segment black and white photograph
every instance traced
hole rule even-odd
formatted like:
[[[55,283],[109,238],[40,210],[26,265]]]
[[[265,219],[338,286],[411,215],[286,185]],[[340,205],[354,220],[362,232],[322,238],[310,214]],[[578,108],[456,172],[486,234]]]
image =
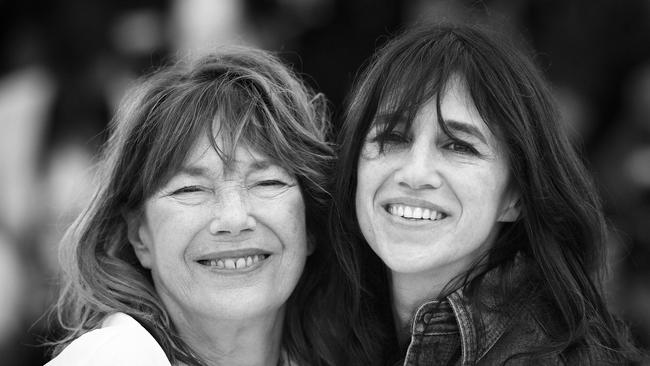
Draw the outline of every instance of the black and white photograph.
[[[650,0],[93,0],[0,0],[0,365],[9,366],[335,366],[650,365]]]

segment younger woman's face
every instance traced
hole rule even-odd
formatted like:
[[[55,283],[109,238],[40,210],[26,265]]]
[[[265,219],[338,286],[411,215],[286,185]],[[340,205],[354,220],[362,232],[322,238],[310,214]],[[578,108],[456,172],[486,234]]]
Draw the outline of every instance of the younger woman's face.
[[[236,147],[233,166],[226,168],[206,136],[202,136],[191,151],[188,158],[182,167],[161,190],[145,201],[143,215],[130,219],[130,239],[142,265],[151,270],[156,290],[178,326],[193,326],[205,319],[247,319],[274,314],[282,308],[295,287],[302,273],[309,251],[305,218],[305,207],[300,187],[295,177],[267,156],[244,146]]]
[[[384,152],[379,152],[379,143],[373,140],[380,129],[373,126],[367,136],[359,159],[356,193],[356,212],[361,231],[367,242],[393,273],[420,274],[437,278],[450,278],[464,271],[481,253],[492,245],[501,222],[514,220],[517,216],[517,194],[509,186],[509,169],[507,160],[499,143],[481,118],[460,78],[452,78],[441,100],[441,112],[448,128],[458,140],[453,140],[438,126],[435,98],[423,105],[417,114],[410,131],[406,131],[398,125],[385,141]]]

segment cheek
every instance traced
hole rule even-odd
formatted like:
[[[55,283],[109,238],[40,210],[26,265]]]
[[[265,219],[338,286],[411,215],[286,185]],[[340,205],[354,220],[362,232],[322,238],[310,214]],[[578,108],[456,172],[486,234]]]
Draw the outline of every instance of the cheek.
[[[464,196],[463,200],[464,211],[475,220],[490,220],[496,222],[495,216],[500,211],[505,195],[507,184],[507,175],[494,173],[500,171],[500,167],[495,167],[492,169],[482,170],[471,175],[458,180],[458,186],[461,186]]]
[[[151,240],[150,246],[155,254],[156,260],[159,264],[175,262],[178,260],[182,260],[185,250],[190,244],[195,235],[202,230],[205,222],[206,213],[199,207],[186,208],[168,207],[157,207],[158,209],[149,211],[147,219],[148,221],[148,230]]]
[[[357,171],[357,183],[355,193],[355,201],[357,205],[357,209],[367,207],[372,205],[372,200],[375,195],[377,190],[379,187],[380,175],[382,171],[382,164],[378,163],[378,159],[368,159],[360,158],[359,161]]]
[[[270,228],[273,233],[277,236],[286,250],[303,253],[307,251],[307,234],[306,229],[305,206],[302,196],[299,192],[287,192],[292,193],[284,197],[279,197],[275,200],[258,203],[259,213],[259,220],[264,221],[259,224],[264,224]]]
[[[384,186],[390,182],[392,174],[396,171],[396,167],[400,166],[398,158],[391,156],[382,156],[384,155],[372,159],[360,158],[357,169],[357,182],[355,194],[355,201],[371,208],[374,200]]]
[[[298,225],[304,226],[305,222],[305,204],[301,194],[294,194],[291,198],[286,204],[286,209],[289,217],[291,221],[296,223]]]
[[[360,158],[357,173],[357,181],[354,199],[354,212],[361,232],[368,243],[372,246],[375,242],[375,238],[372,215],[374,198],[379,188],[381,179],[378,175],[380,172],[380,164],[377,164],[376,159],[368,159]]]
[[[369,200],[368,176],[366,167],[369,165],[361,161],[360,161],[358,166],[357,175],[357,179],[356,186],[354,194],[355,210],[356,215],[361,224],[362,219],[365,215],[365,211]]]
[[[301,196],[291,200],[284,205],[277,207],[273,213],[276,221],[274,222],[275,232],[279,239],[283,247],[281,270],[282,275],[278,278],[279,283],[291,284],[291,286],[295,286],[303,272],[306,261],[309,254],[309,248],[305,214],[305,206]],[[285,214],[278,214],[283,211]]]
[[[282,216],[286,223],[285,225],[292,227],[292,231],[301,232],[305,232],[306,228],[305,207],[304,201],[301,194],[294,194],[283,204],[269,211],[272,213],[285,212]]]

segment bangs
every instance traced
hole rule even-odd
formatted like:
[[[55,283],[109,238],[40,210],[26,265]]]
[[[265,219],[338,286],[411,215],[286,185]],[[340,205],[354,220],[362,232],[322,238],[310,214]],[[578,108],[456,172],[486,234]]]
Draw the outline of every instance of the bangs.
[[[398,129],[402,131],[411,131],[414,120],[423,105],[433,100],[436,105],[437,122],[444,134],[453,140],[457,139],[447,126],[441,111],[441,99],[453,79],[457,78],[462,86],[466,88],[471,101],[476,107],[487,126],[493,132],[489,103],[485,103],[490,93],[489,88],[483,80],[482,72],[478,66],[479,52],[455,35],[452,30],[434,40],[426,41],[415,40],[418,44],[407,42],[385,54],[378,60],[371,72],[378,75],[375,91],[371,98],[376,101],[374,110],[367,111],[372,117],[366,132],[375,127],[378,131],[372,141],[379,143],[380,153],[383,149],[392,132]]]
[[[281,147],[275,146],[273,141],[283,137],[283,130],[280,126],[271,103],[271,98],[264,90],[260,90],[254,83],[244,80],[236,80],[223,87],[213,104],[217,106],[210,124],[207,122],[205,131],[213,149],[221,159],[226,169],[232,169],[235,158],[235,152],[238,147],[244,146],[264,155],[279,165],[295,174],[287,163],[287,153],[282,151]]]
[[[151,187],[145,196],[150,196],[170,180],[182,167],[191,151],[203,133],[224,164],[225,169],[232,169],[235,158],[235,151],[239,145],[250,147],[276,161],[282,161],[273,147],[270,137],[274,132],[270,126],[277,124],[263,98],[258,91],[242,82],[232,81],[220,85],[201,88],[196,88],[190,92],[182,91],[183,97],[177,98],[171,93],[165,102],[159,104],[151,118],[157,118],[157,132],[153,134],[153,140],[148,158],[143,171],[143,177],[146,182],[142,187]]]

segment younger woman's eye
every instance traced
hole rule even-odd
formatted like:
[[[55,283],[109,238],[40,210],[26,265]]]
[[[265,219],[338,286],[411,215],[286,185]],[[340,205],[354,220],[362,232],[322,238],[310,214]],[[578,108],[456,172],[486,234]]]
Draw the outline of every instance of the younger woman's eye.
[[[456,140],[448,143],[446,146],[448,149],[462,154],[467,154],[474,155],[478,154],[477,150],[469,144],[458,140]]]
[[[402,132],[395,130],[377,134],[372,140],[374,142],[380,142],[386,144],[392,145],[393,144],[397,144],[408,143],[410,139]]]
[[[384,136],[384,140],[388,142],[395,142],[397,143],[408,142],[409,138],[402,133],[398,131],[391,131]]]

